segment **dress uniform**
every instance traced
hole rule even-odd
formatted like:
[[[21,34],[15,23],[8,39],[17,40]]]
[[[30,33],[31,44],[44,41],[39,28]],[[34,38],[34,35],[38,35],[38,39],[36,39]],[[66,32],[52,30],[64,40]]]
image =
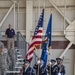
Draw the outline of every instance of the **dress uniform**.
[[[65,75],[65,66],[63,65],[61,65],[61,69],[60,73],[61,75]]]
[[[46,67],[42,64],[45,62],[41,59],[39,65],[37,62],[34,66],[35,71],[36,69],[36,74],[39,75],[47,75]]]
[[[63,60],[61,60],[60,65],[60,73],[61,75],[65,75],[65,66],[63,64]]]
[[[57,63],[54,68],[54,75],[65,75],[65,68],[63,64],[62,63],[62,59],[60,58],[56,58],[57,62]]]
[[[55,63],[56,62],[53,58],[51,61],[47,66],[48,71],[49,75],[52,74],[50,75],[54,75],[53,69],[54,71]]]
[[[25,60],[24,63],[24,65],[20,73],[20,75],[35,75],[35,73],[33,69],[29,66],[30,62],[29,60]]]

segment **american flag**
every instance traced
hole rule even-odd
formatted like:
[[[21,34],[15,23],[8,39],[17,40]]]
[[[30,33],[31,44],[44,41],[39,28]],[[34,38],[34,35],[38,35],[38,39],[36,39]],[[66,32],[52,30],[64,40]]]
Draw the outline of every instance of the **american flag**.
[[[33,57],[34,51],[36,48],[35,49],[36,45],[38,45],[42,44],[42,34],[43,26],[44,14],[44,9],[43,9],[39,19],[38,24],[35,29],[34,36],[32,37],[32,41],[30,45],[29,46],[28,51],[26,55],[26,59],[30,60],[31,62]]]

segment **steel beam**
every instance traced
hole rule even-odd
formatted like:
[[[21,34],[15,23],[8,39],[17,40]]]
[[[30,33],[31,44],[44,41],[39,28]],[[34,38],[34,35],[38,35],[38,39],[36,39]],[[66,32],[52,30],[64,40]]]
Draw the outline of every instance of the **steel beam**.
[[[0,26],[0,28],[10,13],[14,6],[14,4],[12,4],[12,5],[6,14],[2,21],[1,20]]]

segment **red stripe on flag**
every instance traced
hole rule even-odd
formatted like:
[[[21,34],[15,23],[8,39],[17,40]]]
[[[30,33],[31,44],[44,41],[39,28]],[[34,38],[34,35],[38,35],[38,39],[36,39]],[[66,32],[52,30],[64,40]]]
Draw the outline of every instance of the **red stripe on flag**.
[[[38,33],[42,33],[42,30],[38,30]]]
[[[43,42],[41,41],[36,41],[30,45],[29,48],[29,49],[34,46],[36,45],[34,44],[41,44]]]

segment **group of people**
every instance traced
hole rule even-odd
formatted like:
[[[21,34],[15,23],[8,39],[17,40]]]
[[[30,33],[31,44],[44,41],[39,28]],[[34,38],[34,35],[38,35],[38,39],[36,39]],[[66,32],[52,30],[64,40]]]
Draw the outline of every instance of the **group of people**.
[[[24,63],[21,70],[20,71],[20,75],[65,75],[65,66],[63,64],[63,59],[59,58],[56,58],[56,60],[52,59],[45,67],[44,64],[44,60],[43,59],[39,59],[35,64],[32,69],[32,67],[30,67],[30,61],[26,59],[25,58]],[[15,54],[16,56],[15,52],[16,53],[14,49],[15,34],[15,32],[13,28],[12,28],[10,24],[9,25],[8,30],[7,28],[5,33],[7,42],[8,47],[6,52],[4,49],[4,45],[0,40],[0,75],[6,75],[6,71],[9,70],[14,70],[14,67],[16,58],[14,57],[16,57]]]
[[[0,39],[0,75],[6,75],[6,71],[9,70],[13,70],[14,68],[15,63],[16,59],[15,56],[16,58],[16,53],[14,49],[14,44],[15,36],[15,32],[13,28],[12,28],[10,24],[9,23],[7,30],[6,28],[5,34],[7,42],[7,46],[8,48],[6,49],[5,50],[4,45],[2,41]]]
[[[30,61],[26,59],[25,61],[24,59],[24,63],[22,69],[20,71],[20,75],[65,75],[65,66],[63,64],[63,59],[59,58],[56,58],[56,60],[52,59],[48,64],[47,66],[44,66],[44,60],[42,59],[38,60],[33,67],[34,68],[30,67]]]

